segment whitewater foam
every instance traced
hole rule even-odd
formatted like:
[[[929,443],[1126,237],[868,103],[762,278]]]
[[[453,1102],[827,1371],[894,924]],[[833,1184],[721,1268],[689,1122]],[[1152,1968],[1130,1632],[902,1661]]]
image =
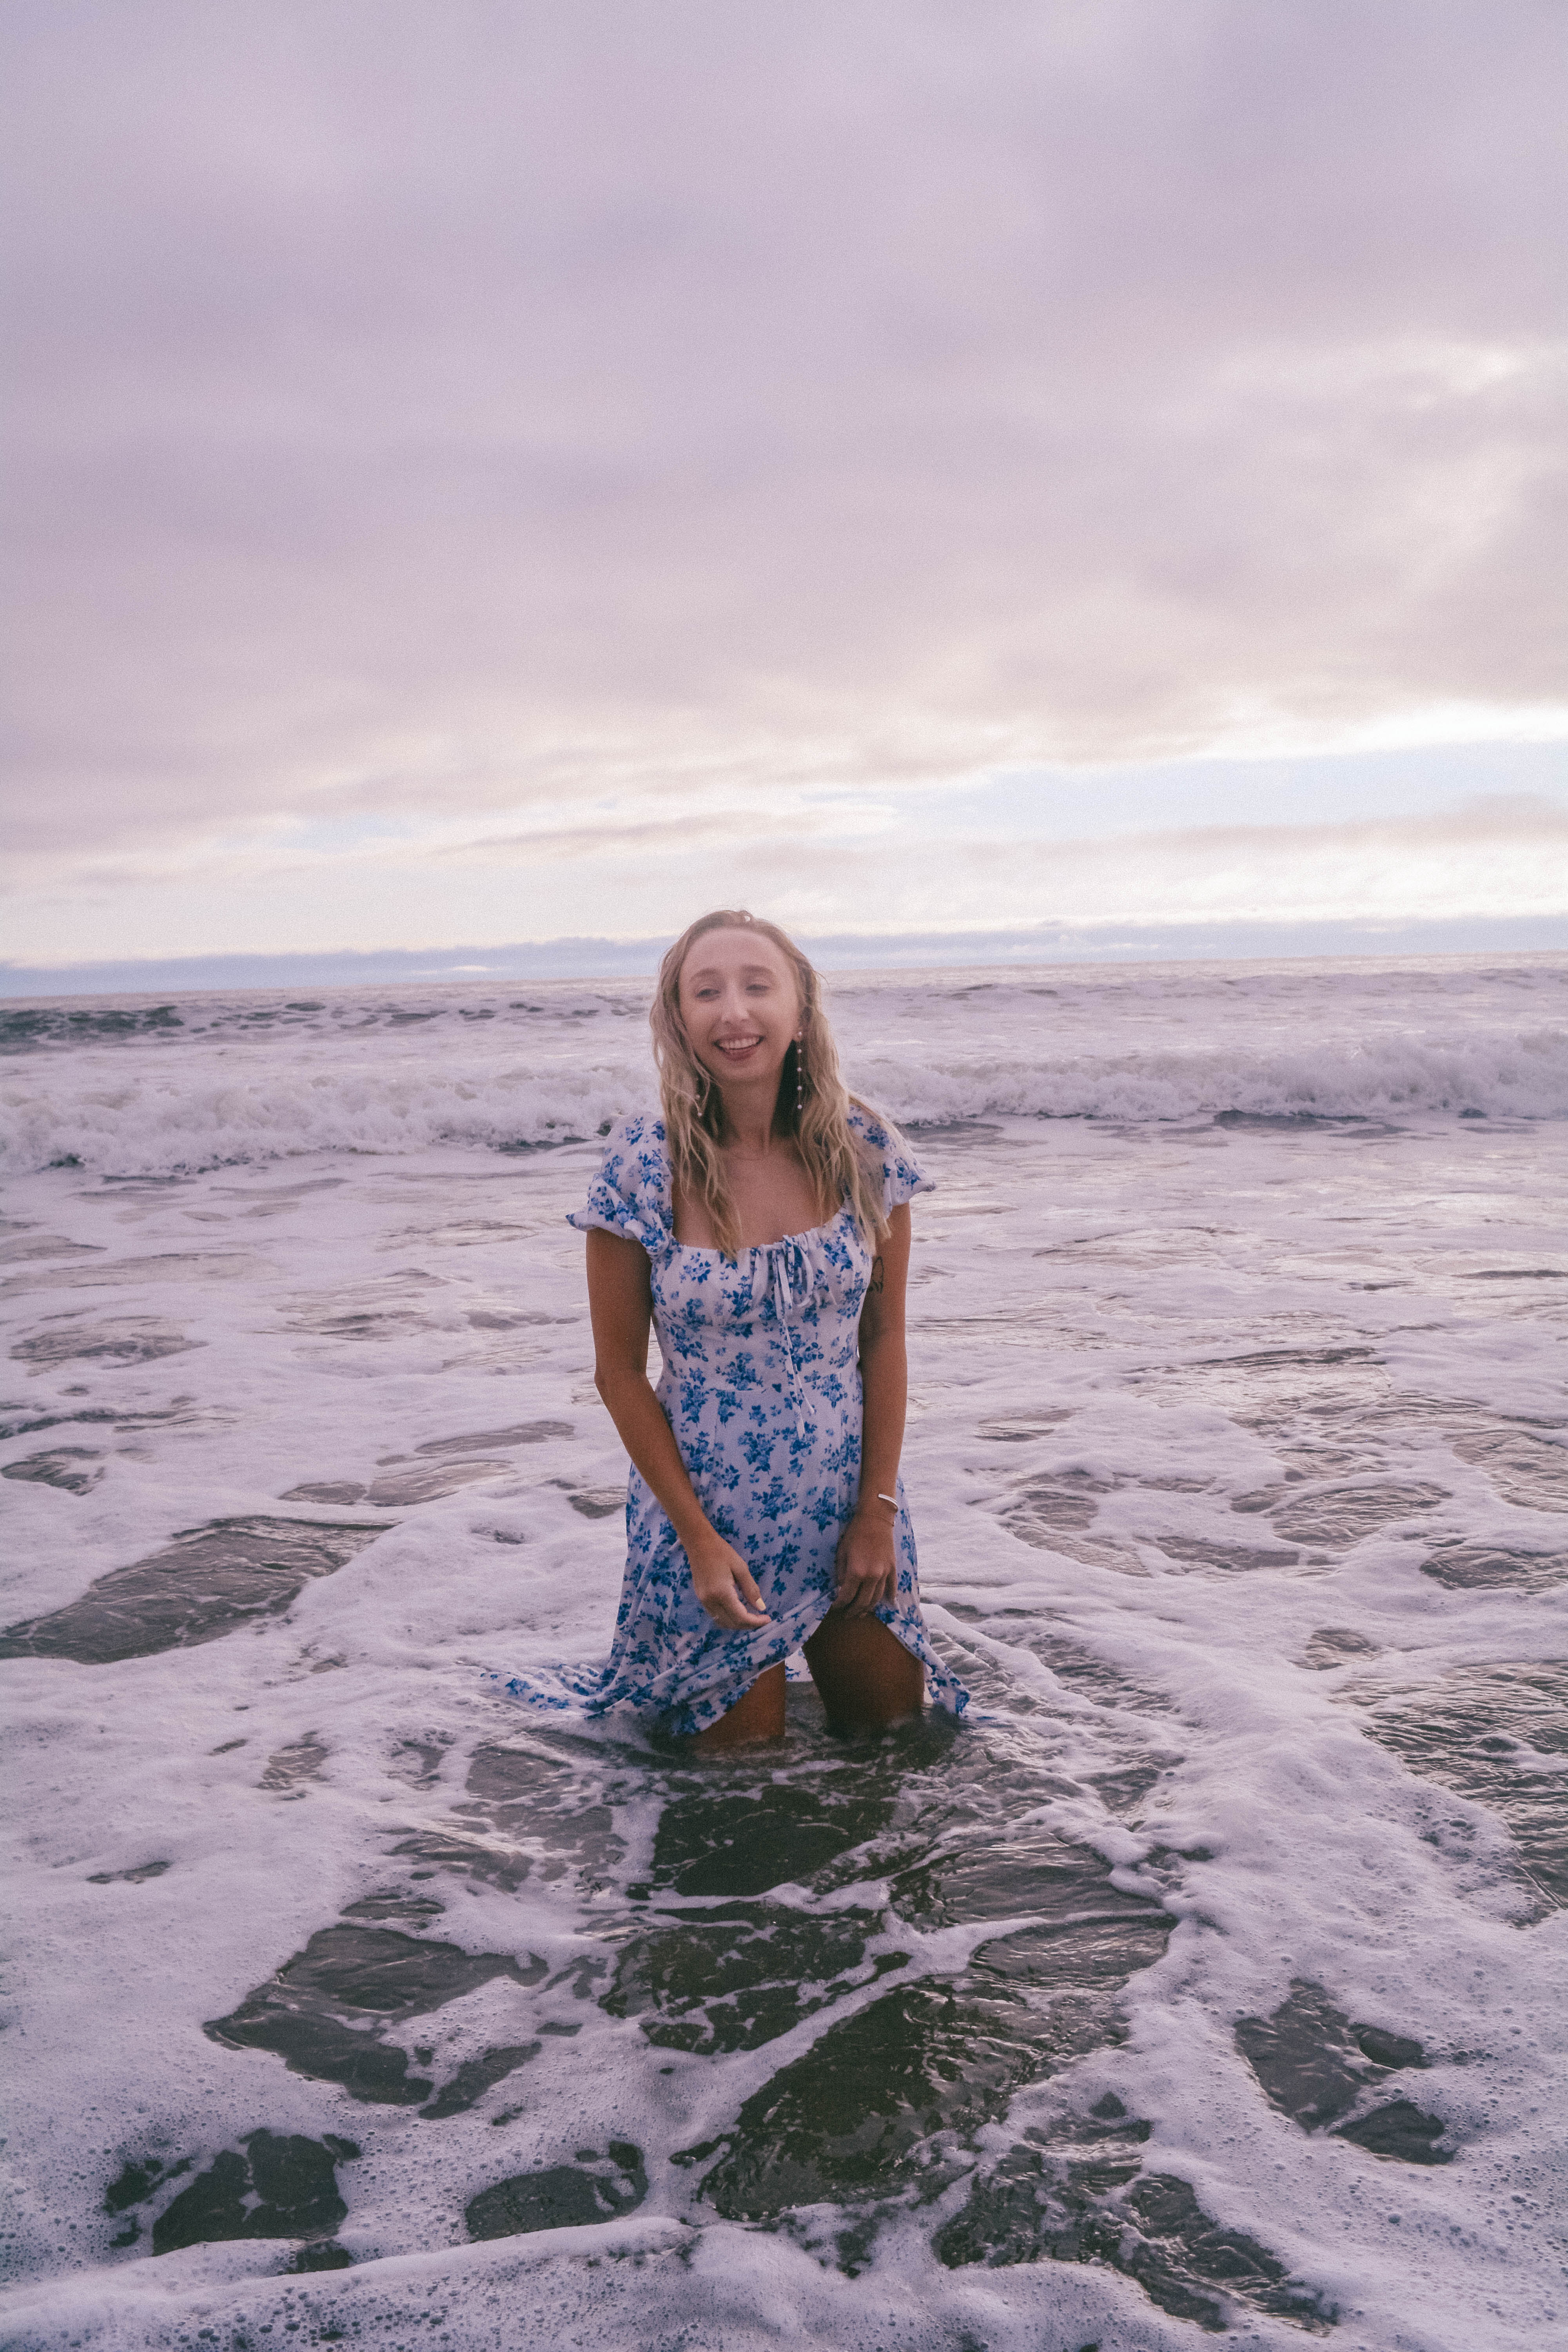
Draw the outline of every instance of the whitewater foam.
[[[98,1164],[12,1175],[0,1295],[7,1876],[16,1968],[3,2339],[22,2352],[228,2352],[283,2335],[496,2352],[527,2343],[762,2352],[775,2342],[1176,2352],[1223,2317],[1238,2343],[1280,2352],[1334,2312],[1346,2352],[1513,2352],[1562,2328],[1560,2080],[1568,1988],[1562,1678],[1568,1612],[1563,1121],[1529,1057],[1561,1017],[1562,972],[1520,966],[878,981],[837,994],[850,1076],[929,1121],[918,1146],[939,1189],[914,1204],[907,1481],[932,1633],[977,1696],[973,1726],[871,1751],[837,1748],[801,1688],[784,1751],[713,1770],[623,1726],[580,1742],[541,1737],[487,1675],[605,1651],[622,1567],[624,1456],[594,1389],[580,1240],[563,1225],[597,1161],[592,1127],[647,1083],[641,997],[579,989],[501,1008],[468,995],[348,997],[258,1023],[255,1000],[182,1000],[159,1024],[23,1043],[6,1080],[47,1099],[31,1151],[53,1150],[58,1102],[96,1096]],[[994,1104],[1073,1066],[1094,1115],[1047,1119]],[[508,1083],[588,1139],[520,1153]],[[1367,1107],[1418,1048],[1453,1103]],[[297,2140],[309,2193],[246,2207],[242,2188]],[[1189,1087],[1175,1116],[1116,1112],[1128,1073]],[[1287,1066],[1342,1073],[1310,1104],[1267,1093]],[[218,1104],[238,1168],[177,1169],[216,1150]],[[456,1145],[417,1142],[435,1117],[477,1121]],[[875,2128],[838,2133],[848,2083]]]
[[[1535,1118],[1568,1116],[1568,962],[1538,957],[1015,971],[854,976],[838,981],[830,996],[846,1066],[857,1088],[906,1126],[1011,1117],[1167,1122],[1219,1116],[1372,1120],[1463,1115]],[[644,987],[540,983],[521,995],[447,984],[418,991],[345,990],[295,1001],[257,993],[17,1006],[0,1015],[0,1166],[16,1172],[64,1162],[108,1173],[168,1174],[322,1150],[406,1155],[437,1145],[504,1151],[592,1136],[650,1098]]]

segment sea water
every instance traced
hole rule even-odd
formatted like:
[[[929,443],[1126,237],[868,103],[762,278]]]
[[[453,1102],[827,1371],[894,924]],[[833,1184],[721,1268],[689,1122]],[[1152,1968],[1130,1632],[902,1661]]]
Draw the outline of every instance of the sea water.
[[[832,1000],[851,1084],[905,1124],[938,1190],[914,1203],[908,1480],[932,1634],[975,1696],[970,1717],[845,1745],[799,1683],[784,1746],[710,1762],[626,1720],[578,1733],[504,1698],[498,1674],[605,1651],[621,1570],[624,1456],[595,1392],[575,1206],[607,1120],[649,1101],[645,985],[555,983],[72,1002],[5,1010],[0,1258],[8,1879],[6,2346],[683,2347],[1167,2347],[1201,2341],[1490,2352],[1562,2333],[1568,1959],[1568,1427],[1561,1341],[1568,1293],[1568,970],[1559,958],[857,975]]]

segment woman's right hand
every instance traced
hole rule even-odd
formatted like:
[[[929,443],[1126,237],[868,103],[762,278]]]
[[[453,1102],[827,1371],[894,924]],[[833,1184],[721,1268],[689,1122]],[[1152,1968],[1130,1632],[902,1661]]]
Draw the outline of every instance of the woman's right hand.
[[[760,1590],[742,1559],[727,1542],[715,1534],[709,1542],[688,1554],[695,1591],[700,1604],[718,1624],[728,1630],[756,1630],[770,1621]]]

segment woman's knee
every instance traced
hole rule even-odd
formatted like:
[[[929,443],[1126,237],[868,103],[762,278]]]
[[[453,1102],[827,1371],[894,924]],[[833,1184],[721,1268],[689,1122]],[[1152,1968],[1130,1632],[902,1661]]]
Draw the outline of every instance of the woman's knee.
[[[850,1728],[879,1728],[918,1714],[922,1704],[924,1675],[920,1662],[881,1621],[873,1616],[853,1617],[834,1612],[805,1645],[808,1664],[831,1721]]]
[[[711,1750],[781,1738],[784,1730],[785,1669],[782,1663],[765,1670],[737,1702],[717,1722],[694,1736],[693,1745]]]

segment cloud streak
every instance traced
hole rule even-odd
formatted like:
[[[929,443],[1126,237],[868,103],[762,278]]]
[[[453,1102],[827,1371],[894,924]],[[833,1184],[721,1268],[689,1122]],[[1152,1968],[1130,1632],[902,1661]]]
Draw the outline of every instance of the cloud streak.
[[[1535,944],[1561,940],[1568,924],[1568,810],[1547,799],[1496,797],[1436,814],[1313,824],[1222,824],[1053,839],[986,822],[963,797],[944,810],[942,832],[910,848],[895,814],[854,799],[738,824],[732,809],[631,822],[607,812],[588,826],[546,826],[464,836],[450,827],[262,851],[244,842],[172,863],[154,855],[103,861],[59,886],[96,910],[93,954],[133,958],[144,928],[154,927],[163,957],[204,953],[214,899],[232,907],[225,948],[234,952],[372,950],[392,940],[422,947],[582,936],[630,940],[668,933],[667,910],[748,902],[805,933],[966,935],[1048,926],[1065,937],[1115,927],[1209,937],[1226,925],[1280,927],[1538,924]],[[24,963],[59,963],[52,893],[41,888],[7,928]],[[1509,943],[1533,943],[1516,928]]]

